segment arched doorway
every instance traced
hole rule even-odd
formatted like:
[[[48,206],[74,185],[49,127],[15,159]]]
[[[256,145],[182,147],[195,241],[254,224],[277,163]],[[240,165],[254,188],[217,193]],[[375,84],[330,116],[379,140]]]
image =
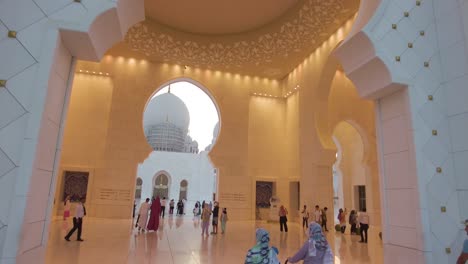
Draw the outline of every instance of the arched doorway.
[[[188,184],[189,183],[185,180],[182,180],[180,183],[179,200],[187,200]]]
[[[337,187],[338,195],[334,195],[334,201],[338,201],[339,208],[334,208],[335,214],[340,208],[359,211],[358,196],[366,197],[366,210],[372,219],[371,224],[379,229],[381,228],[381,209],[380,174],[378,160],[377,141],[375,137],[377,130],[375,122],[375,102],[360,97],[356,86],[346,75],[342,66],[335,56],[338,47],[334,47],[326,61],[320,81],[321,88],[317,98],[320,106],[315,113],[316,121],[316,127],[322,147],[327,150],[332,151],[338,156],[330,164],[334,178],[333,185]],[[355,152],[351,151],[352,155],[342,155],[354,148]]]
[[[169,197],[169,178],[166,174],[162,173],[164,174],[159,174],[155,179],[153,185],[153,189],[152,196],[155,197],[159,196],[161,198],[165,197]]]
[[[371,199],[366,199],[366,189],[369,193],[371,189],[370,183],[367,181],[368,175],[363,160],[365,147],[362,138],[357,129],[355,129],[349,122],[343,121],[338,123],[333,132],[333,139],[337,146],[337,162],[333,165],[334,173],[334,185],[340,186],[337,189],[337,194],[338,200],[337,205],[340,207],[335,207],[335,217],[339,208],[347,209],[349,214],[350,210],[361,211],[365,208],[367,209],[366,204],[370,202]],[[372,212],[374,211],[370,208]]]

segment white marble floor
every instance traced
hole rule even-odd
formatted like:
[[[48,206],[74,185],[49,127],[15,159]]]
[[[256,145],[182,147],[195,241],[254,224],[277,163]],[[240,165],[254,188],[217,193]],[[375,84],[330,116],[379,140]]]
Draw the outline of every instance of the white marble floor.
[[[96,263],[123,264],[147,264],[151,263],[172,264],[243,263],[246,251],[255,244],[255,227],[264,227],[270,231],[271,239],[271,244],[280,249],[279,258],[284,263],[286,257],[295,253],[306,239],[303,229],[297,224],[289,222],[289,233],[281,233],[278,224],[250,221],[229,221],[226,234],[211,235],[207,237],[202,237],[200,225],[193,221],[191,217],[171,217],[165,219],[159,231],[140,234],[133,229],[130,220],[85,219],[83,226],[83,242],[76,242],[76,233],[72,238],[72,242],[67,242],[63,238],[72,223],[59,220],[52,223],[46,259],[46,263],[51,264],[92,264]],[[327,237],[334,251],[336,264],[370,263],[375,264],[382,263],[383,254],[382,243],[377,234],[379,232],[370,228],[369,244],[358,243],[360,237],[349,235],[348,229],[345,235],[331,231],[327,233]]]

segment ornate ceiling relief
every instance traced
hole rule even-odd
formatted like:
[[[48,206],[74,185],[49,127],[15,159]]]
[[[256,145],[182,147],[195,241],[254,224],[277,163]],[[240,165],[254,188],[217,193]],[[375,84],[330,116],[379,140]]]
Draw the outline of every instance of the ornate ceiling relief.
[[[289,15],[278,21],[256,31],[232,35],[205,35],[193,34],[176,31],[148,19],[132,27],[127,34],[125,44],[132,50],[143,54],[151,60],[233,72],[242,74],[255,75],[271,78],[281,78],[287,74],[343,24],[348,19],[357,11],[359,2],[347,0],[306,0]]]

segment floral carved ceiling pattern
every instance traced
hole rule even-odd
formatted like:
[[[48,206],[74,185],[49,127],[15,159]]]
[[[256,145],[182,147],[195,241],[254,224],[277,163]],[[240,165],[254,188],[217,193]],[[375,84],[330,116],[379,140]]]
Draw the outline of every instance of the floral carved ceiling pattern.
[[[145,55],[150,60],[218,70],[250,75],[254,74],[259,76],[271,78],[281,78],[287,74],[351,17],[357,12],[359,2],[346,0],[306,0],[290,15],[266,28],[242,34],[219,36],[197,35],[176,31],[150,20],[144,21],[132,27],[126,35],[125,44],[132,50]]]

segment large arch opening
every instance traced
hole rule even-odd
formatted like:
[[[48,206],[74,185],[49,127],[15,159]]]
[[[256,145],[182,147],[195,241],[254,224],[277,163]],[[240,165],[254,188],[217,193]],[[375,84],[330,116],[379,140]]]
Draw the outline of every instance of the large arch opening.
[[[146,158],[138,164],[137,174],[144,179],[150,178],[159,171],[165,171],[171,175],[170,180],[173,184],[164,186],[166,192],[153,192],[152,196],[178,201],[183,199],[186,208],[191,208],[198,202],[205,200],[210,201],[217,192],[217,170],[213,165],[210,156],[211,150],[215,147],[220,129],[220,119],[218,105],[213,101],[213,97],[204,86],[190,78],[176,78],[160,86],[149,97],[144,110],[142,126],[148,144],[152,150]],[[188,193],[188,185],[192,186]],[[150,197],[150,192],[145,194]]]
[[[363,165],[365,148],[362,138],[357,129],[355,129],[350,123],[343,121],[338,123],[333,131],[333,139],[337,146],[337,162],[333,165],[334,173],[334,186],[337,185],[337,208],[335,208],[335,215],[334,219],[337,219],[338,211],[340,209],[346,209],[349,214],[352,210],[360,212],[366,207],[366,203],[369,203],[369,199],[366,199],[365,190],[369,191],[369,187],[366,183],[366,176],[365,163]]]
[[[338,159],[332,159],[330,166],[332,173],[338,177],[338,181],[343,189],[343,196],[339,205],[348,209],[348,213],[353,209],[359,211],[359,205],[356,198],[359,194],[359,187],[353,186],[366,186],[366,209],[372,220],[371,224],[379,230],[381,229],[381,197],[380,186],[381,174],[379,170],[377,144],[377,132],[375,110],[375,102],[361,98],[355,85],[347,76],[336,55],[337,50],[343,42],[339,42],[340,44],[334,47],[326,61],[320,81],[321,88],[318,93],[318,106],[315,115],[315,126],[321,146],[325,149],[338,154]],[[362,172],[359,177],[362,185],[352,184],[352,181],[339,180],[340,175],[346,179],[346,175],[336,162],[340,161],[344,137],[353,138],[355,144],[364,146],[358,157],[348,165],[357,168]],[[342,141],[335,134],[339,132],[341,133]],[[340,208],[334,208],[335,213]],[[361,187],[361,195],[364,189]]]

